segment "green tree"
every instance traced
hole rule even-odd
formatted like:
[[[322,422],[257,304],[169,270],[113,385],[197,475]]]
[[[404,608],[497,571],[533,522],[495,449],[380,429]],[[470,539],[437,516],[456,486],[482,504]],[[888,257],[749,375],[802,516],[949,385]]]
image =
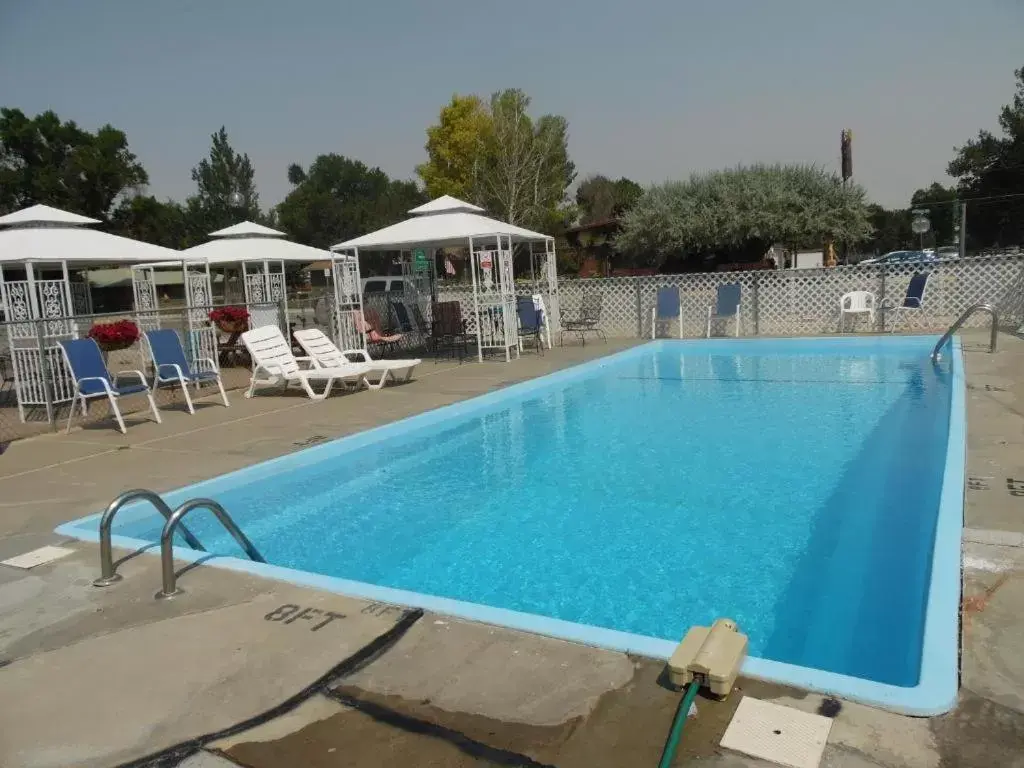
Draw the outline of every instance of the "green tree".
[[[642,186],[625,177],[614,181],[603,175],[593,175],[581,182],[576,193],[576,201],[580,214],[580,224],[584,225],[619,217],[639,199],[643,193]]]
[[[534,120],[528,113],[530,98],[518,88],[494,93],[486,106],[476,96],[456,96],[441,111],[439,122],[427,130],[427,161],[416,168],[430,196],[450,194],[480,205],[496,216],[511,223],[537,228],[556,228],[566,217],[566,190],[575,178],[575,168],[567,155],[568,123],[562,116],[545,115]]]
[[[295,163],[288,168],[288,179],[295,187],[277,208],[277,217],[281,227],[298,242],[316,247],[323,248],[396,222],[406,217],[408,210],[425,202],[425,196],[413,181],[392,180],[379,168],[369,168],[361,162],[336,154],[318,155],[307,171]]]
[[[225,128],[221,127],[211,138],[211,149],[208,157],[204,158],[192,169],[191,176],[197,187],[197,193],[186,200],[186,210],[191,244],[205,242],[209,233],[244,220],[262,222],[254,176],[254,168],[248,154],[238,154],[231,145]],[[240,197],[240,204],[234,204],[232,199],[236,192]]]
[[[1,108],[0,113],[0,214],[38,203],[46,204],[96,218],[106,218],[117,199],[125,193],[148,183],[146,172],[129,148],[125,134],[107,124],[92,134],[71,121],[63,122],[52,110],[31,118],[19,109]]]
[[[958,149],[955,157],[946,171],[957,180],[958,193],[968,202],[967,225],[968,246],[973,248],[1011,245],[1024,243],[1024,197],[1019,196],[1024,189],[1024,67],[1015,71],[1016,87],[1011,103],[1002,107],[998,120],[1002,135],[997,136],[988,131],[980,131],[977,137]],[[973,205],[969,198],[998,198],[983,200]]]
[[[175,249],[185,248],[188,241],[189,232],[185,209],[179,203],[172,201],[161,202],[154,197],[140,195],[123,199],[111,216],[111,230],[116,234]]]
[[[938,183],[932,183],[929,187],[916,190],[911,199],[911,208],[919,208],[927,211],[931,227],[930,231],[924,237],[925,246],[939,246],[952,244],[954,240],[955,205],[958,198],[956,189],[946,187]],[[914,238],[914,248],[920,243],[920,238]]]
[[[455,94],[447,106],[441,109],[438,124],[428,127],[426,148],[428,161],[417,166],[416,171],[423,181],[428,195],[432,198],[448,195],[471,202],[481,202],[478,190],[475,186],[478,176],[478,165],[482,156],[485,140],[491,126],[491,118],[487,108],[479,97],[474,95],[462,96]]]
[[[917,247],[917,237],[911,230],[911,213],[909,209],[888,209],[876,204],[869,204],[867,208],[869,221],[874,231],[873,235],[868,239],[864,241],[861,252],[865,252],[880,255],[891,251],[912,249]]]
[[[829,238],[837,242],[860,242],[872,234],[863,189],[854,184],[844,188],[838,176],[813,165],[757,165],[694,175],[688,180],[651,187],[623,217],[617,246],[641,261],[658,267],[667,262],[712,258],[722,261],[758,261],[772,244],[780,243],[793,248],[820,245]]]

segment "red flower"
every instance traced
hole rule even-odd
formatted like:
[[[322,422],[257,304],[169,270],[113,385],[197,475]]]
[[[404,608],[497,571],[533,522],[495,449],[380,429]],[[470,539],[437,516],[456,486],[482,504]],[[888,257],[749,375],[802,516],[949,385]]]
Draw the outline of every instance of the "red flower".
[[[232,325],[246,323],[250,316],[248,310],[244,307],[227,306],[212,310],[209,314],[209,319],[215,323],[232,324]]]
[[[97,324],[91,327],[88,333],[88,337],[94,339],[97,343],[106,344],[119,344],[130,345],[136,342],[140,336],[139,330],[135,323],[129,320],[121,320],[114,322]]]

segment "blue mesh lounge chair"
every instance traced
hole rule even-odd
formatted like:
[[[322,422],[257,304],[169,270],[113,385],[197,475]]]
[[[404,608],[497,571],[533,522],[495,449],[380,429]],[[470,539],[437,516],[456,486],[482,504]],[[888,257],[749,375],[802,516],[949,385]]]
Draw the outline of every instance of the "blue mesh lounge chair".
[[[655,307],[651,309],[651,339],[657,338],[657,330],[659,325],[667,325],[674,321],[678,322],[678,337],[682,339],[682,320],[679,287],[663,287],[658,289]]]
[[[139,371],[130,370],[118,372],[112,380],[97,344],[91,337],[60,342],[65,361],[75,381],[76,391],[71,407],[66,432],[69,432],[75,408],[80,398],[82,403],[82,412],[85,416],[87,400],[99,397],[107,397],[122,434],[127,432],[117,402],[120,397],[132,394],[145,393],[156,421],[161,424],[160,415],[148,386],[145,376]],[[126,374],[138,378],[138,383],[120,385],[117,380]]]
[[[916,272],[910,279],[904,299],[899,305],[895,305],[891,300],[887,299],[881,302],[880,306],[890,310],[894,308],[893,321],[889,332],[894,332],[905,311],[910,310],[922,310],[929,277],[929,273]]]
[[[188,391],[188,384],[193,384],[197,390],[202,383],[215,382],[220,391],[222,400],[225,406],[229,405],[219,372],[212,360],[204,359],[200,362],[207,364],[207,370],[193,371],[187,359],[179,337],[176,332],[170,329],[148,330],[145,335],[152,359],[156,375],[153,384],[153,393],[162,383],[177,383],[181,386],[189,412],[194,415],[194,407]]]
[[[539,354],[543,354],[543,341],[542,336],[543,324],[541,311],[537,308],[533,298],[520,296],[517,300],[517,312],[519,323],[520,349],[526,340],[533,340]]]
[[[716,304],[708,307],[706,337],[710,339],[712,322],[716,320],[735,320],[735,327],[734,336],[738,337],[740,326],[741,284],[737,283],[718,285]]]

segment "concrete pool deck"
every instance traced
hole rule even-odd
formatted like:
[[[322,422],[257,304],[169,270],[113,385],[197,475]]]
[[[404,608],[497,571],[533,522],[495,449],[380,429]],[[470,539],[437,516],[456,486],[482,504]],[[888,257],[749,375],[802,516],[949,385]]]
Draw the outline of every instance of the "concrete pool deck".
[[[656,765],[678,697],[656,684],[661,663],[441,616],[417,614],[224,570],[194,565],[180,576],[186,595],[166,603],[151,599],[159,584],[159,558],[140,554],[119,566],[126,580],[106,590],[89,586],[99,566],[96,546],[54,536],[56,525],[100,508],[129,486],[165,491],[319,442],[450,403],[640,343],[613,340],[529,355],[514,363],[424,363],[414,384],[311,403],[297,395],[246,400],[236,391],[227,410],[208,397],[195,416],[165,409],[163,426],[130,418],[126,437],[104,425],[12,443],[0,459],[0,560],[48,544],[67,544],[75,554],[27,572],[0,566],[0,766],[116,765],[186,743],[151,764],[280,766],[301,765]],[[915,720],[843,701],[835,720],[824,764],[838,766],[1014,765],[1024,754],[1024,459],[1024,341],[1003,334],[997,355],[979,352],[984,333],[963,336],[968,380],[968,455],[961,702],[945,717]],[[677,764],[760,765],[758,761],[720,750],[717,743],[740,697],[723,702],[698,701],[698,717],[689,724]],[[742,692],[816,712],[823,697],[746,680]],[[240,733],[220,733],[246,721],[255,726]],[[315,630],[327,613],[345,615]],[[284,605],[309,609],[301,620]]]

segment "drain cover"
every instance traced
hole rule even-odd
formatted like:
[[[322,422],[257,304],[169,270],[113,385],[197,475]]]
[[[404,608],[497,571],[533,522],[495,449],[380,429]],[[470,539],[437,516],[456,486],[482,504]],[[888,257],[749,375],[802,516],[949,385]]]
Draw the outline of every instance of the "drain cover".
[[[832,724],[832,719],[749,697],[743,697],[720,743],[722,747],[793,768],[817,768],[820,763]]]

